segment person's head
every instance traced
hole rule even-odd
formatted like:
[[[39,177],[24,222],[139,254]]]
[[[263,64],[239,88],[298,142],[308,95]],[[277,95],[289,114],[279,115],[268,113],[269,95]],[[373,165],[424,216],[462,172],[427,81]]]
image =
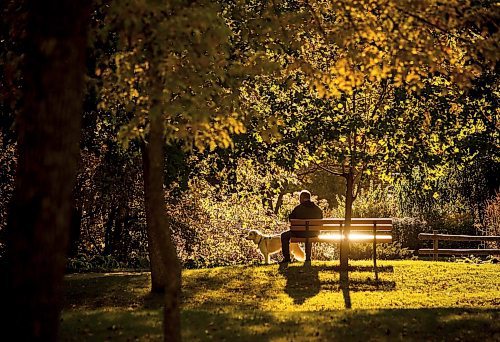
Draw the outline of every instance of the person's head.
[[[299,199],[300,203],[304,203],[304,202],[312,200],[311,199],[311,193],[307,190],[302,190],[299,195]]]

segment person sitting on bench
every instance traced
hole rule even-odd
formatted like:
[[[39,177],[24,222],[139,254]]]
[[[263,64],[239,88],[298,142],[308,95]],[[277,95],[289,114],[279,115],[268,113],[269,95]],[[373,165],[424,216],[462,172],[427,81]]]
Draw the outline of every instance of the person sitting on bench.
[[[323,219],[323,212],[315,203],[311,201],[311,193],[306,190],[302,190],[299,194],[299,200],[300,204],[294,208],[289,216],[289,220],[292,219]],[[287,263],[291,262],[290,255],[290,241],[293,233],[289,230],[282,233],[281,236],[282,252],[285,259],[280,263]]]

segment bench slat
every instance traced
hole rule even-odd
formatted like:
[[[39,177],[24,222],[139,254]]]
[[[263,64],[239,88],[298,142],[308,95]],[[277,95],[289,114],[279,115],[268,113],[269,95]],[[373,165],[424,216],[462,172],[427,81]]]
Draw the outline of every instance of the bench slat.
[[[302,219],[293,219],[289,221],[292,226],[297,225],[305,225],[307,220],[310,226],[311,225],[337,224],[339,225],[345,223],[345,218],[325,218],[323,219],[310,219],[306,220]],[[377,223],[377,225],[382,224],[392,224],[392,218],[351,218],[351,224],[372,224]]]
[[[329,224],[323,225],[313,225],[308,227],[310,231],[329,230],[339,230],[341,226],[337,225]],[[367,225],[355,224],[350,226],[351,231],[372,231],[374,227],[373,225]],[[393,226],[388,224],[377,224],[376,229],[378,231],[384,230],[387,231],[392,231]],[[305,225],[293,225],[289,228],[293,231],[302,231],[307,230]],[[344,226],[341,227],[344,229]]]
[[[340,237],[330,239],[326,238],[322,238],[317,237],[313,238],[309,238],[309,242],[318,243],[339,243],[340,241]],[[388,235],[377,235],[377,239],[376,242],[379,243],[391,243],[392,241],[392,236]],[[366,238],[358,238],[351,240],[349,240],[349,242],[354,243],[362,243],[373,242],[373,237],[368,237]],[[290,242],[306,242],[306,238],[302,238],[292,237]]]

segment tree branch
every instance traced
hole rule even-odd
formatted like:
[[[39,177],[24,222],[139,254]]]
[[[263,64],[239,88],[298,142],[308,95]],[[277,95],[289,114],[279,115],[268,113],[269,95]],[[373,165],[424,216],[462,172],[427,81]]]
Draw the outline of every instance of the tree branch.
[[[395,6],[396,9],[401,12],[427,25],[436,29],[441,32],[452,36],[456,38],[461,41],[461,42],[470,44],[472,42],[465,39],[457,35],[450,32],[446,29],[434,23],[433,23],[426,19],[418,15],[405,10],[406,9],[400,8],[402,7]]]
[[[316,166],[324,171],[334,175],[337,176],[344,177],[344,178],[348,175],[344,172],[338,172],[325,167],[324,167],[318,163],[316,163]]]

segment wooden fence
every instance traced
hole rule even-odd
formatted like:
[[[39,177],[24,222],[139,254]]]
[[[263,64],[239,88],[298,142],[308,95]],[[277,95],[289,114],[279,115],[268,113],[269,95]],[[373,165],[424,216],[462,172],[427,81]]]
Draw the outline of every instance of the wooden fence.
[[[418,254],[433,254],[433,260],[437,260],[439,254],[446,255],[500,255],[500,249],[439,249],[439,241],[500,241],[500,236],[482,236],[460,235],[439,234],[435,231],[432,233],[420,233],[418,236],[419,240],[433,240],[433,249],[419,249]]]

